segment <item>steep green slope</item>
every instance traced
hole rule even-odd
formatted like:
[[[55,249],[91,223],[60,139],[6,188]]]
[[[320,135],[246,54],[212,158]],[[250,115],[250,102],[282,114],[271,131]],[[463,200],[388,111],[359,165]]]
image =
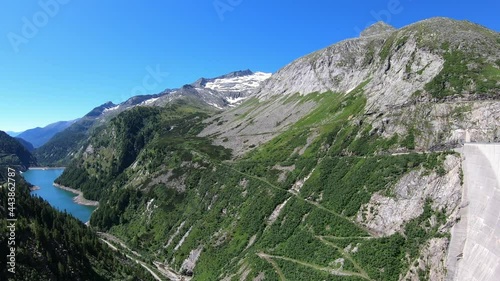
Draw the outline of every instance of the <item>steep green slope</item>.
[[[36,163],[36,160],[26,148],[18,141],[14,138],[11,137],[4,132],[0,130],[0,165],[11,165],[22,170],[26,170],[30,166]]]
[[[15,213],[17,220],[15,224],[15,243],[16,250],[15,273],[7,272],[7,267],[3,267],[1,275],[7,278],[2,280],[114,280],[155,280],[144,269],[125,257],[115,254],[105,245],[99,239],[95,233],[75,218],[67,214],[55,210],[44,200],[30,195],[28,185],[22,181],[22,177],[16,177],[16,206]],[[1,167],[2,171],[0,198],[3,205],[0,209],[2,219],[7,217],[7,203],[6,167]],[[3,231],[0,240],[2,251],[1,259],[3,264],[7,264],[6,257],[8,253],[6,248],[7,244],[7,232]],[[7,229],[7,221],[3,219],[0,223],[1,229]]]
[[[29,142],[19,137],[15,137],[16,140],[22,145],[23,145],[23,147],[31,153],[34,149],[33,145]]]
[[[103,118],[103,114],[106,110],[115,106],[112,102],[108,102],[93,109],[83,117],[74,122],[70,122],[69,126],[60,132],[55,134],[40,147],[35,150],[34,153],[38,160],[40,165],[47,166],[64,166],[68,164],[72,158],[74,154],[81,150],[82,145],[92,133],[100,124],[100,122],[104,122]]]
[[[88,138],[89,130],[95,125],[95,119],[84,117],[73,124],[69,127],[53,136],[51,139],[42,146],[36,149],[34,152],[38,160],[40,165],[47,166],[64,166],[70,161],[72,154],[80,148],[82,143]]]

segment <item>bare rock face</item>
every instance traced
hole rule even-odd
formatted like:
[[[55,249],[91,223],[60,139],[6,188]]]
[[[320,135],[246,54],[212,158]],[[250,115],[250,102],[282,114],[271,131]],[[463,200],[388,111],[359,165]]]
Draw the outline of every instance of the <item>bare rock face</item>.
[[[468,22],[454,20],[443,18],[434,18],[407,26],[398,30],[382,23],[377,23],[365,31],[360,38],[348,39],[299,59],[286,66],[275,74],[261,86],[257,93],[260,99],[264,100],[275,95],[286,95],[300,93],[304,95],[314,92],[324,92],[330,90],[334,92],[347,93],[367,79],[372,79],[366,89],[366,93],[373,97],[369,105],[374,103],[379,105],[393,105],[403,104],[416,90],[420,89],[440,72],[443,66],[446,47],[451,45],[463,51],[469,50],[482,54],[487,61],[496,61],[500,56],[500,52],[492,46],[497,45],[498,33]]]
[[[403,176],[393,189],[394,197],[387,197],[377,193],[373,195],[369,203],[362,206],[357,216],[357,221],[375,233],[381,236],[388,236],[401,231],[406,222],[421,215],[426,199],[431,199],[433,203],[431,207],[435,210],[445,210],[447,215],[450,216],[458,211],[458,207],[461,196],[461,183],[460,176],[461,162],[460,157],[453,155],[448,155],[444,165],[447,172],[445,176],[442,177],[434,173],[425,176],[425,170],[413,171]]]
[[[205,121],[208,125],[200,134],[200,136],[208,136],[216,138],[214,143],[232,149],[235,156],[243,155],[246,152],[270,140],[280,133],[286,130],[288,126],[296,122],[316,107],[316,103],[312,101],[301,103],[299,102],[287,103],[282,99],[275,98],[262,102],[255,99],[234,109],[228,110]]]
[[[427,199],[431,199],[433,211],[444,210],[447,216],[447,222],[439,227],[439,231],[448,232],[455,223],[459,215],[462,192],[461,175],[461,158],[457,155],[448,155],[444,163],[445,175],[441,177],[435,173],[428,174],[423,170],[413,171],[407,174],[393,187],[393,197],[384,196],[378,193],[373,195],[370,202],[361,207],[356,219],[361,224],[380,236],[388,236],[398,232],[402,232],[406,222],[418,217],[423,213],[423,208]],[[420,248],[419,258],[412,262],[409,270],[402,280],[420,281],[421,274],[425,274],[429,280],[444,280],[447,272],[446,265],[449,240],[445,238],[433,238]]]
[[[414,281],[418,281],[422,280],[420,276],[423,275],[428,279],[425,280],[445,280],[446,276],[446,254],[449,242],[447,238],[433,238],[426,243],[420,253],[420,257],[414,261],[413,265],[410,268],[405,276],[400,280]]]
[[[442,150],[448,148],[454,148],[465,142],[498,142],[500,138],[500,103],[497,101],[485,101],[469,101],[441,103],[430,103],[418,102],[402,107],[386,110],[381,118],[373,123],[373,127],[381,133],[383,137],[389,138],[395,134],[404,135],[408,134],[407,129],[412,127],[421,133],[417,140],[416,147],[420,150]],[[418,123],[414,120],[420,120]]]
[[[296,93],[306,94],[314,92],[322,92],[331,91],[341,93],[348,93],[365,81],[370,81],[365,88],[369,101],[367,107],[373,110],[382,110],[390,106],[403,105],[415,91],[421,89],[441,71],[444,61],[441,55],[418,46],[419,38],[416,31],[403,29],[398,31],[377,33],[372,36],[346,40],[302,58],[288,65],[263,83],[257,94],[261,100],[265,100],[275,95],[288,95]],[[396,38],[405,38],[389,53],[384,49],[391,44],[396,44]]]
[[[203,249],[202,245],[196,249],[193,249],[190,253],[188,257],[183,261],[180,272],[181,271],[183,275],[193,276],[193,271],[196,265],[196,263]]]

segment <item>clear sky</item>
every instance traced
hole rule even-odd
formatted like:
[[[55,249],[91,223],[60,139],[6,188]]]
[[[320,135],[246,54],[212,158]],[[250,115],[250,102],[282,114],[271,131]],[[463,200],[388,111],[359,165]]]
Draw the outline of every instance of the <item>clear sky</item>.
[[[45,0],[21,1],[7,0],[0,3],[0,130],[20,131],[62,120],[71,120],[82,116],[96,106],[108,101],[118,103],[138,93],[157,93],[166,88],[175,88],[194,81],[200,77],[214,77],[231,71],[249,68],[254,71],[275,72],[293,60],[346,38],[356,37],[362,29],[378,20],[383,20],[398,28],[429,17],[442,16],[473,21],[496,31],[500,31],[500,0],[475,1],[465,0],[364,0],[344,1],[322,0],[153,0]]]

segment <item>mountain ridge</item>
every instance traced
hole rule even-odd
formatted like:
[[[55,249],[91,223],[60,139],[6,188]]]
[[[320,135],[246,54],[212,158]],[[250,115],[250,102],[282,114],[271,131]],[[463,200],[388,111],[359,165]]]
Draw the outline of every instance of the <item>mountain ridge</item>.
[[[285,66],[264,82],[255,92],[256,99],[245,108],[241,107],[213,118],[225,123],[223,127],[213,123],[202,132],[201,136],[215,136],[217,144],[223,145],[234,150],[236,155],[241,155],[250,149],[267,141],[308,113],[316,104],[313,100],[306,98],[308,94],[331,92],[342,95],[352,92],[362,86],[367,97],[367,115],[384,115],[386,120],[399,120],[401,115],[408,114],[408,108],[418,108],[418,113],[423,110],[422,104],[431,104],[437,113],[445,102],[483,101],[488,100],[493,101],[499,98],[500,53],[496,47],[500,42],[500,37],[498,33],[468,22],[441,18],[432,18],[389,32],[381,33],[375,36],[346,39],[328,47],[297,59]],[[446,130],[450,142],[456,142],[456,137],[464,138],[464,131],[473,124],[464,120],[464,124],[452,126],[460,127],[463,131]],[[474,129],[475,138],[479,141],[498,138],[492,129],[484,133]],[[408,127],[385,125],[380,119],[377,126],[387,129],[391,129],[393,133],[406,134]],[[257,108],[259,104],[266,104],[273,109],[265,114],[253,114],[250,108]],[[430,138],[420,144],[426,148],[438,145],[439,140]],[[488,115],[488,122],[498,125],[494,115]],[[477,108],[472,111],[472,116],[480,116],[482,109]],[[296,103],[297,95],[305,97],[307,102]],[[232,114],[244,115],[245,118],[233,119]],[[435,132],[427,132],[426,135],[433,136]],[[486,121],[480,120],[479,123],[486,125]],[[284,103],[287,98],[293,103]]]
[[[83,142],[90,136],[91,132],[123,112],[139,106],[162,107],[180,100],[185,100],[198,106],[205,107],[212,111],[222,110],[222,109],[235,106],[239,104],[248,97],[261,81],[265,80],[270,74],[266,74],[261,72],[254,73],[249,70],[242,70],[232,72],[213,78],[201,78],[194,82],[177,89],[167,89],[158,94],[134,96],[119,104],[115,104],[110,101],[98,106],[93,109],[83,117],[77,120],[69,127],[55,135],[43,146],[35,150],[34,153],[39,160],[40,164],[52,166],[63,166],[68,164],[72,156],[83,149]],[[236,83],[230,79],[244,78],[248,76],[248,80],[244,80],[245,84],[236,89],[230,87]],[[208,83],[221,86],[222,89],[206,88],[200,84],[202,80]],[[229,85],[226,89],[224,85]]]

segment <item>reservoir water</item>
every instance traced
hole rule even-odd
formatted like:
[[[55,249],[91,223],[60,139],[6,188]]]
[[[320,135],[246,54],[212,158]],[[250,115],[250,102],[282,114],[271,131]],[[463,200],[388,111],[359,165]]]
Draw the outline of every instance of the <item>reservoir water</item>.
[[[53,184],[54,180],[61,175],[64,169],[31,169],[23,173],[24,178],[33,185],[40,187],[39,190],[32,191],[32,194],[39,196],[49,202],[52,206],[61,211],[65,210],[84,223],[90,219],[90,216],[96,207],[80,205],[75,203],[72,198],[77,195],[68,191],[57,188]]]

